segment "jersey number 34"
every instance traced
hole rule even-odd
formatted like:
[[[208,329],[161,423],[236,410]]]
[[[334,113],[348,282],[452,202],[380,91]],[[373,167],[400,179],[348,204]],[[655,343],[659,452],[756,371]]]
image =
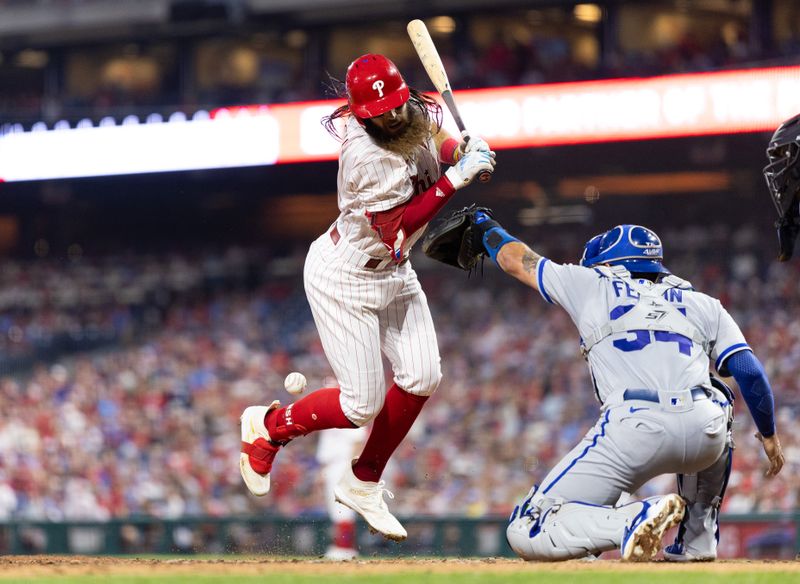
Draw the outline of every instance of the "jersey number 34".
[[[625,332],[629,335],[634,335],[634,339],[618,339],[613,341],[613,346],[618,349],[624,352],[629,352],[638,351],[643,349],[652,342],[676,343],[680,353],[689,356],[691,355],[692,339],[678,333],[663,331],[654,331],[639,329]],[[627,310],[622,311],[616,309],[609,314],[612,321],[624,314]]]

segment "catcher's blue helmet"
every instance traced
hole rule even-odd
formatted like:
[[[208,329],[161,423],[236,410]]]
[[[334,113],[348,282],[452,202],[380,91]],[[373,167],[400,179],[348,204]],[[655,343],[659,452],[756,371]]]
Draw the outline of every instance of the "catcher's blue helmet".
[[[636,225],[625,224],[616,226],[604,233],[595,236],[586,243],[580,265],[590,267],[602,264],[617,265],[622,265],[629,271],[635,273],[654,273],[671,274],[662,264],[663,256],[663,248],[661,240],[656,233],[647,228]]]

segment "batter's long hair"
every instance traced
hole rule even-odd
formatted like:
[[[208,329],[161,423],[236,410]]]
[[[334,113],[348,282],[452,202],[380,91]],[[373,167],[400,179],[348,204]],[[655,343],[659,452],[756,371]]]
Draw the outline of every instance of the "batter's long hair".
[[[410,88],[410,95],[408,103],[417,108],[423,116],[427,127],[431,126],[431,121],[435,123],[437,132],[441,130],[443,117],[441,105],[434,99],[426,95],[415,89]],[[336,129],[335,121],[339,119],[353,114],[348,102],[338,108],[329,115],[322,118],[321,122],[329,134],[341,142],[343,138]],[[336,91],[338,97],[346,97],[346,92],[344,89],[344,84],[339,81],[331,79],[331,83],[338,87]],[[368,126],[373,123],[368,119],[362,119],[363,123]]]

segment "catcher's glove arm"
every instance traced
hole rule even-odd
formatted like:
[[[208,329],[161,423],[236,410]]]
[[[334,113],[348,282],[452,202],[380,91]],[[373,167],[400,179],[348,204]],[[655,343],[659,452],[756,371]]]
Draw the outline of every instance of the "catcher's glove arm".
[[[444,263],[470,272],[485,254],[479,233],[473,229],[476,211],[487,211],[489,210],[472,205],[453,212],[444,217],[429,229],[423,241],[423,250],[426,255]]]
[[[492,217],[490,209],[473,205],[451,213],[430,229],[423,241],[423,250],[429,257],[470,272],[484,256],[488,255],[495,261],[499,249],[507,243],[519,241],[507,233]]]
[[[501,269],[526,285],[538,291],[537,267],[541,256],[525,244],[510,234],[495,220],[490,215],[479,211],[476,215],[475,222],[475,231],[480,234],[480,240],[489,256],[494,260]]]

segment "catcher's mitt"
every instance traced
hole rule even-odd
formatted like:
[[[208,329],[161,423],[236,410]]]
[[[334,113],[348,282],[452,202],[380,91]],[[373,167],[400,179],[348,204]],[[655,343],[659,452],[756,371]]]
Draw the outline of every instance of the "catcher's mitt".
[[[422,247],[425,254],[432,258],[447,264],[470,272],[486,253],[485,249],[481,240],[481,232],[474,228],[476,212],[482,211],[491,217],[491,211],[484,207],[479,207],[474,204],[454,212],[442,219],[430,228],[423,241]]]

